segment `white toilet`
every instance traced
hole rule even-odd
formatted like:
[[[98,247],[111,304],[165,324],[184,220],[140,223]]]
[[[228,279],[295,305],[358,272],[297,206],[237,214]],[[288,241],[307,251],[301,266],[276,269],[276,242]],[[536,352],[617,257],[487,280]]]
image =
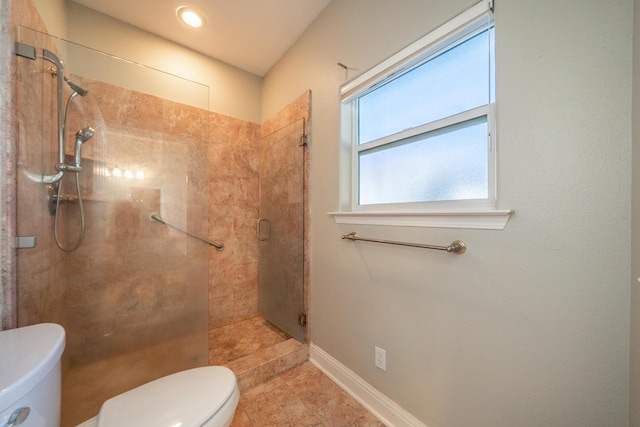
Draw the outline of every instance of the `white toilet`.
[[[65,333],[61,326],[53,324],[42,324],[23,328],[8,330],[0,332],[0,427],[20,422],[20,427],[59,427],[60,417],[60,359],[65,345]]]
[[[153,381],[114,397],[104,402],[97,416],[82,423],[77,427],[227,427],[231,424],[239,399],[240,394],[235,375],[227,367],[209,366],[182,371]],[[60,411],[60,359],[64,346],[64,329],[57,324],[40,324],[31,326],[0,332],[0,426],[22,419],[21,427],[59,427]],[[25,412],[27,407],[31,410],[25,418]]]

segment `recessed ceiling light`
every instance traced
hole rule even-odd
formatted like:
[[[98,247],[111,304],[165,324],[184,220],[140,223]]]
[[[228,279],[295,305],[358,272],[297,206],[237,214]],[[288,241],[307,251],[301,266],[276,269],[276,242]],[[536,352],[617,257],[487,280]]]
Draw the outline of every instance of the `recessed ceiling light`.
[[[205,24],[205,20],[203,15],[194,9],[189,7],[179,7],[176,12],[177,15],[180,21],[186,25],[193,28],[202,28]]]

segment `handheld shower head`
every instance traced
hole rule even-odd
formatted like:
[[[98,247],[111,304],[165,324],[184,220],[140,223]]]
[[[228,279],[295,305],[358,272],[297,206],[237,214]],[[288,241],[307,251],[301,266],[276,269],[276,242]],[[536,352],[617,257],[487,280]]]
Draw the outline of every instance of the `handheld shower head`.
[[[93,137],[94,133],[95,132],[93,128],[89,127],[86,127],[82,129],[77,131],[76,136],[76,141],[79,143],[84,143],[86,142]]]
[[[83,97],[87,95],[88,91],[74,83],[69,79],[68,79],[65,75],[64,80],[74,92],[78,94]]]
[[[81,148],[82,144],[86,142],[93,137],[94,133],[94,129],[90,127],[85,127],[85,128],[78,130],[76,134],[75,155],[75,164],[76,168],[80,168],[81,158]]]

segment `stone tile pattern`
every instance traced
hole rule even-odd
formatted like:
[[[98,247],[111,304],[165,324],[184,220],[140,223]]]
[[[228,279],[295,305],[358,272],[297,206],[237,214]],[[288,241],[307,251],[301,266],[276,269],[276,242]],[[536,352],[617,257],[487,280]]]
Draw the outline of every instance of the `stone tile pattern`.
[[[209,331],[209,340],[211,349],[209,355],[209,365],[224,365],[248,355],[286,341],[289,338],[270,324],[263,318],[258,316],[247,320],[238,322]]]
[[[86,330],[70,331],[68,349],[87,348],[104,355],[94,339],[112,335],[114,323],[124,325],[143,322],[151,316],[160,316],[159,304],[177,301],[182,308],[186,292],[175,283],[183,273],[187,284],[202,278],[209,284],[209,324],[214,327],[253,317],[257,314],[258,249],[255,239],[255,221],[258,215],[259,151],[260,125],[176,103],[73,75],[73,80],[89,89],[89,95],[82,99],[85,111],[80,116],[72,107],[70,129],[90,124],[103,123],[92,140],[83,147],[83,156],[94,163],[93,174],[81,180],[87,201],[87,236],[79,250],[70,255],[51,248],[51,219],[43,208],[44,191],[40,184],[24,183],[28,191],[21,195],[20,229],[32,232],[36,223],[39,249],[22,256],[20,325],[44,321],[58,321],[66,325],[88,325]],[[21,129],[46,129],[50,132],[42,138],[34,134],[21,135],[22,149],[24,164],[44,171],[55,163],[55,130],[52,122],[38,126],[27,125],[42,118],[30,118],[27,112],[39,110],[44,94],[25,93],[21,98]],[[203,249],[201,243],[146,219],[146,213],[159,209],[165,218],[225,244],[225,250]],[[128,188],[98,175],[102,167],[140,168],[146,172],[145,184]],[[29,0],[16,0],[20,22],[29,25],[38,14]],[[171,241],[169,248],[153,245],[150,251],[130,241],[135,239],[150,240],[157,238]],[[72,209],[68,212],[68,219],[61,224],[65,232],[73,233],[76,220]],[[71,289],[65,291],[49,285],[53,281],[65,282]],[[39,84],[26,84],[25,90],[38,90]],[[194,268],[201,260],[204,253],[205,268]],[[106,282],[115,286],[103,289],[101,284]],[[129,340],[135,343],[140,338],[132,335]],[[91,247],[93,237],[98,247]],[[188,260],[179,264],[176,259]],[[58,262],[64,267],[55,269]]]
[[[304,118],[309,134],[310,95],[307,91],[266,122],[262,126],[211,112],[209,153],[210,205],[209,216],[210,234],[224,241],[228,247],[222,252],[210,252],[209,273],[209,330],[258,316],[259,246],[255,236],[256,222],[260,215],[260,167],[261,145],[267,136]],[[305,254],[308,254],[308,183],[305,189]],[[309,260],[305,255],[305,297],[308,308]],[[308,155],[305,168],[308,175]]]
[[[310,169],[310,155],[313,146],[312,142],[311,109],[312,102],[311,91],[307,90],[275,115],[264,122],[261,128],[261,143],[269,143],[271,136],[293,124],[300,121],[304,121],[304,131],[307,136],[307,146],[304,153],[304,183],[303,187],[304,209],[304,250],[303,248],[304,255],[303,259],[304,269],[304,305],[307,316],[307,325],[304,336],[306,342],[310,342],[310,332],[312,312],[311,300],[309,243],[310,231],[309,195]]]
[[[211,349],[209,359],[209,365],[224,365],[233,370],[236,375],[241,390],[245,390],[269,379],[308,360],[308,346],[299,342],[273,326],[263,318],[259,316],[254,318],[238,322],[210,331],[209,336]]]
[[[210,117],[210,141],[208,149],[210,202],[209,207],[209,234],[224,242],[225,250],[221,252],[215,251],[210,252],[209,265],[209,328],[212,329],[256,316],[258,312],[257,288],[258,284],[259,255],[257,241],[255,236],[256,224],[259,214],[259,144],[260,126],[256,124],[211,112]]]
[[[285,371],[301,364],[308,360],[309,356],[309,349],[307,345],[301,343],[293,338],[291,338],[286,341],[264,349],[226,364],[226,366],[233,370],[236,375],[240,390],[245,390],[270,379]]]
[[[241,393],[240,402],[231,427],[291,427],[314,426],[339,427],[357,426],[362,427],[383,427],[384,425],[332,381],[310,362],[306,362],[248,390]]]
[[[138,93],[71,76],[73,80],[89,90],[89,95],[71,107],[69,128],[73,130],[89,125],[97,129],[96,136],[82,149],[85,168],[81,181],[87,225],[85,240],[79,250],[70,255],[56,248],[52,239],[52,219],[47,210],[45,186],[28,180],[23,172],[52,173],[57,160],[55,103],[48,98],[56,81],[47,72],[33,72],[36,61],[13,57],[16,73],[15,120],[20,132],[16,137],[17,199],[7,200],[3,195],[4,206],[16,208],[17,234],[37,236],[37,248],[20,251],[16,261],[18,283],[3,283],[3,293],[13,286],[19,297],[12,313],[3,310],[3,327],[11,326],[4,319],[14,316],[19,326],[47,321],[61,323],[67,331],[67,344],[63,359],[63,425],[73,425],[95,414],[105,399],[141,383],[186,367],[205,364],[207,355],[207,253],[185,238],[147,220],[148,211],[162,209],[163,215],[174,216],[190,228],[207,230],[208,224],[201,211],[208,208],[208,113]],[[57,52],[30,0],[13,0],[12,5],[12,33],[19,34],[20,41]],[[147,174],[145,181],[128,186],[104,175],[105,168],[117,165],[143,169]],[[78,222],[77,205],[62,206],[60,236],[71,241],[77,238]],[[202,283],[201,291],[193,303],[194,283]],[[204,325],[201,332],[191,333],[192,324]],[[70,136],[66,154],[71,154],[73,140]],[[17,29],[17,24],[38,30]],[[3,212],[3,221],[12,218]]]
[[[159,223],[147,220],[150,212],[158,212],[168,221],[215,240],[208,232],[208,112],[133,91],[74,76],[74,80],[89,90],[85,102],[97,107],[100,117],[82,116],[89,123],[95,123],[96,134],[83,153],[88,170],[81,181],[87,226],[85,239],[79,249],[71,254],[52,248],[52,277],[39,283],[29,279],[36,268],[25,266],[19,285],[20,321],[25,324],[38,322],[37,316],[60,323],[67,329],[67,347],[64,358],[66,367],[63,383],[62,425],[71,426],[96,413],[105,399],[163,375],[207,363],[208,295],[208,255],[215,249]],[[100,173],[106,168],[112,170],[114,166],[144,170],[145,180],[127,180]],[[71,234],[78,224],[78,210],[70,204],[63,207],[63,236]],[[99,396],[86,392],[86,388],[101,383]],[[71,130],[84,125],[71,119]],[[42,233],[51,234],[51,226]]]
[[[271,230],[268,240],[259,242],[260,254],[259,291],[260,313],[272,322],[302,340],[304,336],[304,329],[298,325],[298,314],[304,312],[303,288],[304,284],[303,256],[304,230],[303,176],[304,148],[299,146],[302,133],[302,119],[260,139],[260,216],[269,220],[269,226],[261,225],[263,235],[265,227]]]
[[[100,165],[141,168],[162,189],[160,194],[149,191],[152,185],[131,189],[114,186],[99,177],[82,178],[85,197],[99,199],[100,206],[85,206],[90,215],[103,216],[102,224],[88,218],[88,237],[91,231],[99,238],[126,245],[128,237],[146,237],[149,226],[138,205],[146,203],[145,209],[161,209],[164,217],[224,243],[225,251],[214,250],[196,251],[194,259],[205,253],[208,267],[202,268],[209,286],[209,326],[213,328],[257,315],[258,250],[255,238],[255,222],[258,216],[260,125],[211,112],[206,112],[146,95],[73,76],[73,80],[89,89],[89,95],[81,101],[91,102],[89,109],[99,109],[95,117],[86,113],[79,121],[72,106],[70,129],[103,120],[107,128],[108,140],[103,146],[97,143],[101,130],[83,149],[83,156],[95,160],[98,170]],[[94,259],[82,258],[80,272],[70,272],[71,264],[79,264],[76,255],[60,254],[51,241],[51,219],[42,207],[45,196],[43,185],[27,182],[21,174],[18,231],[38,236],[38,248],[20,257],[18,269],[21,291],[20,326],[44,320],[64,323],[69,307],[59,312],[65,297],[60,289],[48,285],[53,281],[69,281],[67,274],[82,275],[83,285],[101,275],[113,283],[120,283],[116,275],[130,282],[107,297],[125,305],[118,305],[118,311],[139,312],[140,308],[151,310],[151,295],[157,295],[154,281],[133,279],[146,273],[144,267],[132,274],[132,268],[140,258],[159,254],[137,248],[127,248],[108,266],[109,257],[117,254],[114,245],[105,252],[96,251],[102,264],[91,278]],[[47,135],[21,134],[20,139],[23,166],[38,171],[49,171],[56,162],[54,116],[30,118],[28,112],[39,111],[45,94],[52,91],[39,84],[25,84],[21,99],[21,132],[46,129]],[[73,305],[86,320],[78,317],[67,323],[92,325],[82,334],[70,334],[82,341],[83,346],[96,344],[80,337],[100,328],[105,336],[113,331],[97,327],[102,313],[107,314],[113,304],[104,304],[103,295],[89,290],[74,289]],[[14,22],[47,32],[30,0],[14,0]],[[70,234],[70,242],[76,237],[74,210],[62,208],[69,211],[67,220],[61,222],[62,235]],[[162,268],[150,272],[157,273],[156,279],[177,278],[178,274],[167,275]],[[32,43],[56,51],[55,46],[46,45],[46,36]],[[194,246],[194,241],[180,242],[182,251]],[[179,233],[165,230],[162,237],[178,237]],[[67,267],[60,269],[53,267],[62,259]],[[175,179],[172,168],[181,170],[180,179]],[[4,290],[15,293],[15,286],[10,284]],[[96,319],[92,311],[97,304],[99,309]],[[71,153],[73,141],[68,141],[67,151]],[[7,310],[7,317],[15,316],[14,310]],[[83,297],[92,299],[83,306]],[[165,266],[160,257],[155,264]]]
[[[0,224],[0,257],[2,268],[0,272],[0,329],[15,328],[18,324],[16,275],[17,273],[15,243],[15,237],[20,234],[17,229],[16,195],[17,189],[16,181],[19,177],[16,170],[17,158],[17,146],[8,142],[16,140],[16,132],[19,122],[16,105],[17,89],[16,63],[17,59],[12,49],[2,49],[0,56],[0,138],[3,142],[0,148]],[[20,24],[46,33],[46,29],[31,0],[0,0],[0,43],[3,47],[13,46]]]
[[[208,183],[207,157],[208,139],[208,112],[100,82],[73,76],[74,80],[90,92],[83,100],[84,114],[70,114],[70,130],[92,124],[96,133],[83,152],[84,170],[80,178],[85,210],[86,232],[82,245],[73,253],[62,252],[51,242],[52,226],[40,184],[25,181],[18,202],[18,230],[33,230],[34,217],[38,218],[38,240],[43,252],[21,252],[18,258],[19,324],[24,325],[46,321],[58,322],[67,329],[66,364],[71,366],[89,363],[161,343],[181,339],[188,334],[206,343],[207,325],[207,268],[209,247],[185,234],[148,220],[150,212],[160,212],[164,218],[184,228],[207,235]],[[77,239],[80,221],[77,203],[61,206],[60,235],[67,246]],[[186,366],[177,363],[176,370],[206,362],[206,347],[198,356],[197,343],[183,354]],[[103,173],[116,167],[145,171],[145,180],[128,180]],[[73,194],[74,180],[64,178],[63,192]],[[39,171],[47,165],[36,165],[27,158],[21,163]],[[39,152],[40,146],[20,148],[19,153]],[[55,138],[45,138],[46,145],[54,145]],[[176,362],[180,359],[177,353],[171,356]],[[37,197],[27,197],[30,189]],[[26,113],[23,120],[33,120]],[[193,325],[202,325],[199,332]]]

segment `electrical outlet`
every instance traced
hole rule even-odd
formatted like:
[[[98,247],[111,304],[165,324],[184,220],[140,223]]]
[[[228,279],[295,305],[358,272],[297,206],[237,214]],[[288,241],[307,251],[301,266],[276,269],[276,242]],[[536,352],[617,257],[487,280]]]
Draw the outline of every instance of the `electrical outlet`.
[[[383,349],[377,346],[375,346],[375,366],[384,371],[386,371],[386,351]]]

